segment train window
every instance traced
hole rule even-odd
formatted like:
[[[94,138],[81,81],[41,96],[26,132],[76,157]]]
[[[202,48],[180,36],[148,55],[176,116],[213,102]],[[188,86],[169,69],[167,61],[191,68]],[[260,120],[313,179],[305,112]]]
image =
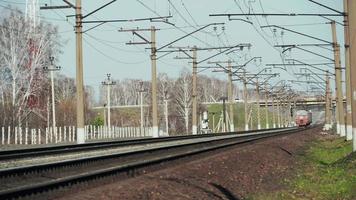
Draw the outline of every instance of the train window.
[[[298,110],[296,113],[296,115],[300,116],[301,115],[308,115],[308,112],[304,110]]]

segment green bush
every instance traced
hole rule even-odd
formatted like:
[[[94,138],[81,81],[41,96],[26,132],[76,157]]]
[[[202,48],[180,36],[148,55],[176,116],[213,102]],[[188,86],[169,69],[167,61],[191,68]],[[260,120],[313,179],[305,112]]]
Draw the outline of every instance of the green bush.
[[[103,126],[104,124],[104,120],[102,116],[97,116],[93,121],[91,124],[94,126]]]

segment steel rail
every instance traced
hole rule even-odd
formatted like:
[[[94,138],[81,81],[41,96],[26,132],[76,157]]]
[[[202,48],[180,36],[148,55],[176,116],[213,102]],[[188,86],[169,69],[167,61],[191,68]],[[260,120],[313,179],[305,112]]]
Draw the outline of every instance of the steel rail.
[[[72,153],[82,151],[95,150],[107,148],[120,147],[135,145],[148,144],[153,143],[173,141],[179,140],[183,140],[196,138],[213,137],[219,135],[227,135],[248,133],[265,131],[268,130],[279,130],[277,129],[263,129],[261,130],[257,130],[243,131],[223,133],[216,133],[197,135],[172,136],[167,137],[153,138],[149,138],[131,139],[110,141],[96,142],[91,142],[82,144],[64,145],[45,147],[41,147],[21,149],[8,150],[0,151],[0,160],[18,159],[28,157],[34,157],[50,155],[68,153]]]
[[[28,173],[33,172],[37,172],[43,170],[58,168],[65,166],[74,166],[80,163],[95,161],[105,160],[118,157],[119,156],[131,156],[129,155],[144,153],[150,150],[159,150],[171,148],[176,147],[180,147],[188,145],[186,144],[180,144],[176,145],[173,145],[161,147],[156,147],[145,149],[126,152],[123,152],[107,155],[92,156],[83,158],[79,158],[69,159],[61,161],[57,161],[43,164],[32,165],[20,167],[16,167],[10,168],[0,169],[0,178],[7,176],[11,176],[15,174]],[[269,131],[264,131],[256,133],[257,132],[243,134],[234,136],[233,138],[242,138],[252,136],[257,136],[261,134],[271,133],[289,131],[292,129],[288,128],[284,129]],[[215,137],[224,137],[230,135],[215,135]],[[192,144],[204,143],[202,142],[197,142]],[[220,139],[216,139],[213,141],[217,141]],[[293,131],[296,128],[292,128]],[[189,138],[192,139],[197,139],[195,138]],[[210,142],[210,140],[205,142]],[[224,139],[219,140],[225,140]]]
[[[197,142],[193,143],[154,148],[146,150],[141,150],[133,152],[127,152],[126,155],[143,154],[145,153],[152,156],[144,159],[139,157],[123,164],[116,165],[113,167],[102,168],[95,170],[83,172],[82,173],[58,178],[53,180],[37,183],[31,183],[18,187],[2,190],[0,192],[0,199],[11,199],[48,191],[55,190],[62,187],[66,187],[81,183],[95,180],[99,178],[109,177],[115,175],[126,172],[134,172],[139,169],[168,161],[195,155],[201,153],[219,149],[240,144],[247,143],[266,138],[303,131],[307,129],[293,128],[281,130],[267,131],[259,133],[252,133],[222,138],[220,138],[225,136],[218,136],[218,139]],[[26,167],[20,167],[6,170],[0,170],[0,176],[14,177],[14,174],[21,173],[30,174],[34,174],[33,169],[26,169]],[[104,159],[99,156],[85,159],[79,159],[82,165],[84,162],[92,163],[94,159]],[[42,169],[47,171],[52,167],[56,167],[56,164],[52,163],[52,165]],[[110,155],[118,157],[120,155]],[[165,151],[165,155],[161,153]],[[124,152],[120,154],[123,156]],[[57,162],[62,164],[64,162]],[[69,162],[75,162],[74,160]],[[35,168],[33,165],[31,168]]]

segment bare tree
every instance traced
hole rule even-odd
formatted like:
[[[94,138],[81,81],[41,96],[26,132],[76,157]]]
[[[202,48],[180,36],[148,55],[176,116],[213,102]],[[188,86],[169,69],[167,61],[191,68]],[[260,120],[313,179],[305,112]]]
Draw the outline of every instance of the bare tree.
[[[35,27],[31,27],[29,23],[25,19],[23,14],[19,11],[12,11],[1,20],[0,35],[0,65],[1,79],[4,83],[1,88],[2,96],[1,94],[2,105],[8,107],[7,119],[4,123],[11,125],[20,124],[31,112],[44,109],[39,104],[46,81],[42,68],[47,65],[49,56],[59,53],[58,46],[58,38],[57,29],[51,25],[42,23]]]
[[[180,73],[180,77],[176,80],[175,85],[175,94],[174,98],[176,105],[176,111],[178,115],[183,117],[184,118],[186,134],[187,133],[189,132],[189,122],[191,110],[192,102],[192,89],[191,87],[192,83],[192,79],[191,72],[185,70]]]

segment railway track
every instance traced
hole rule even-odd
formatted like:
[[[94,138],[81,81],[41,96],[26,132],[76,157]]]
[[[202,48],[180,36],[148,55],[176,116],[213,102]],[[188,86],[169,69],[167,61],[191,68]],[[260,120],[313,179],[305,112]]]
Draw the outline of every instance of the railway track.
[[[262,139],[306,130],[295,128],[286,128],[288,129],[268,130],[239,134],[230,134],[218,135],[207,137],[192,137],[189,139],[185,138],[176,142],[164,145],[152,146],[143,146],[139,149],[111,154],[94,156],[83,158],[73,159],[34,165],[9,168],[0,170],[0,199],[9,199],[21,197],[33,197],[49,191],[54,191],[59,188],[64,188],[89,182],[108,177],[125,175],[129,174],[142,173],[142,169],[172,160],[178,159],[226,147],[251,142]]]
[[[102,149],[106,148],[125,147],[123,146],[138,145],[149,144],[161,142],[175,141],[196,138],[212,137],[216,136],[216,132],[215,134],[191,135],[179,136],[175,136],[155,138],[142,138],[138,139],[118,140],[114,141],[92,142],[81,144],[61,145],[55,146],[43,147],[20,149],[8,150],[0,151],[0,161],[12,159],[18,159],[28,157],[35,157],[47,155],[63,154],[68,153],[78,152],[85,151]],[[232,135],[246,133],[261,132],[266,130],[260,130],[242,131],[231,133],[218,133],[224,135]],[[268,129],[271,130],[283,130],[277,128],[275,129]]]

